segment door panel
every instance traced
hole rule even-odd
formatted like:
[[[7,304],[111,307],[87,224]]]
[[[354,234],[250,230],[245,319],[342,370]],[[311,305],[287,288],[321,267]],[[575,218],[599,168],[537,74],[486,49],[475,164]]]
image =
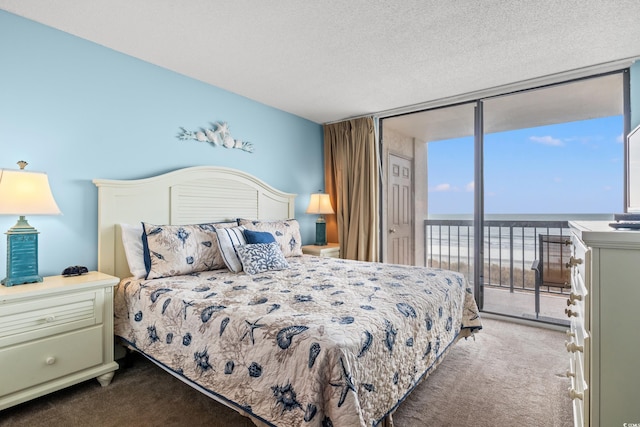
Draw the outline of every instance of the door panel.
[[[387,241],[388,261],[397,264],[413,265],[413,242],[413,223],[412,190],[413,168],[412,161],[396,155],[389,154],[388,193],[388,202]]]

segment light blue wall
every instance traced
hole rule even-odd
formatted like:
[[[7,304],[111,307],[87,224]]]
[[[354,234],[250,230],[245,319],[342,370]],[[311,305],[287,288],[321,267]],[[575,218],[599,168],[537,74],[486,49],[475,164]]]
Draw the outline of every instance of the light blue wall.
[[[59,274],[65,266],[80,264],[92,269],[97,269],[97,190],[91,181],[95,178],[120,179],[142,178],[184,167],[198,165],[218,165],[247,171],[280,190],[298,194],[295,216],[300,220],[304,244],[314,242],[314,217],[303,214],[311,193],[323,188],[322,133],[321,125],[161,68],[0,10],[0,168],[14,169],[18,160],[29,161],[28,169],[46,172],[63,216],[27,218],[39,231],[40,273],[45,275]],[[176,137],[181,126],[191,131],[208,126],[215,121],[227,121],[233,137],[254,143],[255,151],[252,155],[241,150],[216,147],[194,141],[180,141]],[[0,276],[6,277],[6,241],[3,235],[0,244]],[[0,233],[14,225],[17,218],[1,216]]]
[[[635,62],[630,68],[630,93],[631,115],[631,130],[635,129],[636,127],[640,125],[640,62]]]

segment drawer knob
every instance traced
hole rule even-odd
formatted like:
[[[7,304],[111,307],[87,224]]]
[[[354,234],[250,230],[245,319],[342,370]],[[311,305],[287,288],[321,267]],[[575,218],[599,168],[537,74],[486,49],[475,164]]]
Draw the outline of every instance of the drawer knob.
[[[578,317],[578,313],[567,308],[566,310],[565,308],[565,312],[568,317]]]
[[[578,345],[574,342],[565,342],[565,345],[568,352],[573,352],[571,353],[579,352],[583,352],[583,346],[579,345]]]
[[[571,292],[569,296],[569,301],[570,299],[571,303],[574,303],[574,301],[582,301],[583,299],[582,295],[576,294],[572,292]]]
[[[566,329],[566,335],[569,337],[574,337],[576,336],[575,332],[571,331],[573,330],[568,329],[567,331]]]
[[[577,399],[578,399],[582,400],[584,395],[583,394],[582,392],[578,392],[574,389],[573,388],[569,389],[569,396],[572,400]]]
[[[576,258],[572,256],[571,256],[568,263],[566,263],[566,268],[570,268],[573,266],[577,265],[582,264],[583,260],[580,258]]]
[[[577,375],[569,370],[567,370],[566,373],[566,377],[570,378],[573,377],[575,378],[576,376]]]
[[[56,358],[52,356],[50,356],[46,358],[45,363],[48,365],[52,365],[56,362]]]

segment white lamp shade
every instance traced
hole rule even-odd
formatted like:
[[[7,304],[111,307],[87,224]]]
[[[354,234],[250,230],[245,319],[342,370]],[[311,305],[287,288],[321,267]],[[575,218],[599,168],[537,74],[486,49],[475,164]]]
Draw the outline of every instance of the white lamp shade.
[[[0,214],[7,215],[16,215],[20,216],[31,215],[55,215],[62,214],[53,197],[49,184],[48,178],[45,173],[20,170],[14,170],[2,169],[0,172]]]
[[[319,215],[328,214],[333,214],[334,212],[330,201],[329,194],[315,193],[311,195],[310,202],[306,211],[306,213],[311,214],[321,214]]]

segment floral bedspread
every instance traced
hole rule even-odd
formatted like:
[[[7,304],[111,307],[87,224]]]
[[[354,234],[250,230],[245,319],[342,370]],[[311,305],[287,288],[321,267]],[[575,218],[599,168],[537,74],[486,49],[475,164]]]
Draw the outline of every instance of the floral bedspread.
[[[131,346],[220,397],[235,409],[246,412],[271,426],[376,426],[435,368],[447,350],[458,339],[482,328],[478,310],[466,281],[461,274],[444,270],[306,256],[287,258],[291,268],[255,275],[233,274],[226,269],[152,280],[123,279],[118,286],[115,298],[115,333]]]

